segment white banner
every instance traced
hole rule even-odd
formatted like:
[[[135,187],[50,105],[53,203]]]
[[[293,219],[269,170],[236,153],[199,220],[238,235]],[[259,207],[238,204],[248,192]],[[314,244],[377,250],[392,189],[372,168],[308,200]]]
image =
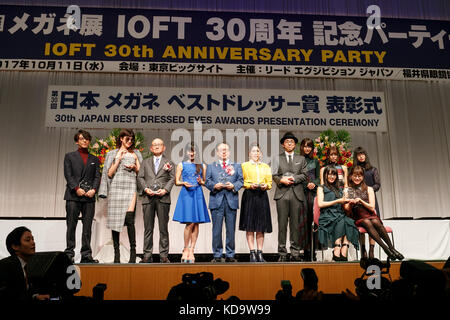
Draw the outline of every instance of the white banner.
[[[337,130],[344,129],[350,131],[375,131],[382,132],[387,131],[385,96],[383,92],[295,90],[263,89],[170,88],[158,87],[72,86],[52,86],[48,88],[46,111],[46,127],[97,128],[107,128],[126,127],[143,129],[148,128],[162,128],[166,129],[183,128],[192,128],[196,121],[202,122],[203,127],[224,129],[233,128],[274,128],[285,130],[324,130],[330,128]]]

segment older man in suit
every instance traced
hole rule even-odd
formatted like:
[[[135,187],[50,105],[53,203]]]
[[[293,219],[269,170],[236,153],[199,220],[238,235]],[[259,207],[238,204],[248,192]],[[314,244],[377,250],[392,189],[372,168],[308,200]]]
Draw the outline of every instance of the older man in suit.
[[[236,262],[235,255],[235,230],[237,209],[239,208],[239,202],[238,191],[243,185],[243,175],[241,165],[236,163],[232,163],[229,159],[230,152],[229,145],[225,143],[220,143],[216,149],[216,154],[219,160],[207,166],[205,186],[210,190],[209,207],[211,211],[213,231],[212,232],[213,262],[222,262],[223,245],[222,240],[222,230],[223,220],[225,220],[226,234],[226,262]]]
[[[143,247],[144,255],[141,263],[149,263],[153,262],[152,256],[153,244],[153,234],[155,215],[158,217],[160,236],[159,246],[160,262],[165,263],[171,263],[168,258],[169,248],[169,239],[168,228],[170,205],[171,203],[170,192],[174,184],[175,171],[173,162],[166,158],[163,154],[166,148],[162,139],[157,138],[152,141],[150,149],[153,155],[143,161],[138,177],[139,192],[144,196],[142,201],[144,220],[144,245]]]
[[[306,219],[304,206],[305,198],[303,187],[303,183],[307,178],[306,173],[306,161],[304,157],[294,153],[295,147],[298,140],[292,133],[288,132],[281,138],[280,142],[285,152],[279,155],[277,169],[273,175],[273,180],[277,186],[274,197],[276,201],[278,220],[278,244],[279,262],[283,262],[287,261],[287,252],[286,245],[287,227],[289,222],[291,260],[296,261],[300,261],[300,249],[304,249],[305,238],[301,235],[307,231],[301,229],[306,227]]]
[[[65,252],[73,262],[74,257],[75,241],[75,234],[78,218],[81,211],[83,228],[82,233],[81,263],[99,263],[92,258],[91,237],[92,224],[95,212],[95,194],[99,187],[100,183],[100,166],[99,159],[88,152],[88,148],[91,140],[91,136],[89,132],[80,129],[74,136],[74,141],[78,147],[77,151],[66,153],[64,160],[64,175],[67,182],[64,198],[66,201],[66,222],[67,226],[66,239],[67,246]]]

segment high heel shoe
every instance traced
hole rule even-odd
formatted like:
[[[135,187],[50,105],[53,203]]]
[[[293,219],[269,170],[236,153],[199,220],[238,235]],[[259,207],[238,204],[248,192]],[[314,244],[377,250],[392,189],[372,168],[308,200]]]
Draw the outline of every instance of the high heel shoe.
[[[189,247],[189,256],[191,256],[191,250],[192,252],[192,257],[185,262],[190,263],[195,263],[194,248],[195,247]]]
[[[188,262],[187,257],[183,258],[184,255],[185,257],[185,250],[191,248],[189,247],[185,247],[184,246],[182,255],[181,259],[181,263],[186,263]]]
[[[334,253],[334,249],[333,248],[333,253],[332,260],[335,261],[341,261],[341,259],[340,255],[338,256],[337,257]],[[334,247],[341,247],[341,244],[335,244]]]
[[[391,250],[394,255],[395,255],[398,260],[403,260],[404,258],[404,256],[393,247],[389,250]]]
[[[398,258],[397,257],[391,250],[392,249],[387,248],[385,249],[383,249],[386,254],[390,260],[394,261]]]
[[[348,254],[349,244],[342,244],[341,246],[340,261],[348,261]],[[347,248],[347,254],[345,257],[342,253],[342,249],[345,245]]]

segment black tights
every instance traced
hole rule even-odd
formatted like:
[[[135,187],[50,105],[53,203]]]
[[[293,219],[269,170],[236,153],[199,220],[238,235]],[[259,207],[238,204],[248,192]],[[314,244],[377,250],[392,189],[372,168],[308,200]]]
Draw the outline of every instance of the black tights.
[[[381,220],[375,219],[364,219],[360,224],[361,226],[365,228],[371,238],[372,237],[384,250],[393,248],[392,242],[391,241],[384,227],[380,221]]]

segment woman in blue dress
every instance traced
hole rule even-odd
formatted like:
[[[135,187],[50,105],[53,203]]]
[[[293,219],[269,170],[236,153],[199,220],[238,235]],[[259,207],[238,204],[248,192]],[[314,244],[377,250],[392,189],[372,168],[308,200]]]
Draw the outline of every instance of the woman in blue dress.
[[[185,147],[184,158],[182,162],[178,164],[176,171],[175,184],[182,187],[178,199],[174,213],[173,220],[181,223],[186,224],[184,231],[184,245],[181,262],[190,263],[195,263],[194,249],[198,238],[199,228],[199,224],[210,222],[209,214],[203,193],[202,186],[205,182],[206,166],[198,161],[198,153],[197,148],[194,143],[190,143]]]

